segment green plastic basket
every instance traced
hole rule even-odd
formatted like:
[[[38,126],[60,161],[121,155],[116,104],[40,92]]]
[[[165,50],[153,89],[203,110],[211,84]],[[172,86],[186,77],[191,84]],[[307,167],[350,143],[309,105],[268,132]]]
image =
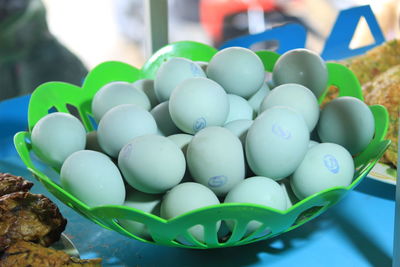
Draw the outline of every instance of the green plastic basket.
[[[170,246],[204,249],[237,246],[246,244],[273,237],[296,228],[318,216],[340,200],[358,184],[368,173],[381,157],[391,142],[384,139],[388,126],[388,113],[384,107],[378,105],[370,107],[375,119],[375,133],[374,138],[365,150],[355,158],[356,170],[352,184],[346,187],[337,187],[322,191],[297,203],[285,211],[278,210],[255,204],[236,204],[232,203],[216,205],[198,209],[169,220],[152,215],[133,208],[123,206],[109,205],[91,208],[64,190],[59,184],[55,182],[56,178],[50,179],[33,163],[32,158],[30,138],[30,132],[35,124],[53,108],[61,112],[69,112],[69,106],[75,106],[87,131],[94,130],[91,121],[91,101],[95,93],[104,85],[113,81],[122,81],[133,82],[139,79],[148,78],[154,78],[157,70],[163,62],[172,57],[184,57],[196,61],[209,61],[217,51],[213,48],[203,44],[192,42],[178,42],[166,46],[154,54],[144,65],[142,69],[138,69],[127,64],[119,62],[106,62],[99,65],[87,75],[82,88],[64,82],[50,82],[40,85],[33,93],[30,100],[28,114],[29,132],[20,132],[16,134],[14,140],[15,146],[21,158],[27,167],[40,182],[55,196],[64,203],[90,220],[108,229],[113,230],[123,235],[145,242]],[[342,65],[331,63],[327,63],[329,74],[329,85],[334,85],[338,87],[340,96],[353,96],[363,100],[360,84],[351,71]],[[153,239],[146,240],[134,235],[117,223],[120,219],[136,221],[146,225]],[[223,239],[219,238],[215,228],[216,223],[224,220],[232,220],[236,222],[232,232]],[[279,55],[269,51],[256,52],[263,62],[266,71],[271,72]],[[204,242],[197,241],[187,230],[196,225],[204,226]],[[259,229],[246,237],[246,225],[253,220],[261,222]],[[187,240],[186,246],[176,240]]]

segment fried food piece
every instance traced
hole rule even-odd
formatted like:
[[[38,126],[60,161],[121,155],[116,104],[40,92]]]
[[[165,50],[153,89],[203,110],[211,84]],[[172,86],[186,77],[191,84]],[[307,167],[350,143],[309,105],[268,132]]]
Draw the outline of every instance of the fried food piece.
[[[58,208],[53,202],[43,195],[26,192],[16,192],[0,197],[0,252],[18,240],[32,241],[33,242],[38,243],[44,246],[48,246],[59,239],[61,234],[64,230],[67,222],[61,214]]]
[[[387,109],[389,113],[389,127],[387,135],[387,138],[391,140],[391,144],[390,146],[384,155],[383,159],[385,163],[389,163],[395,166],[397,166],[398,125],[398,121],[400,100],[400,64],[379,75],[370,82],[364,84],[365,91],[371,92],[365,95],[365,101],[368,105],[379,104],[384,105]]]
[[[10,267],[14,266],[25,267],[29,266],[32,267],[77,267],[81,266],[88,267],[96,267],[101,266],[101,259],[97,259],[83,260],[72,257],[65,253],[65,252],[43,247],[37,244],[20,240],[13,244],[5,251],[0,260],[0,267]]]
[[[26,192],[30,190],[30,189],[33,185],[33,183],[26,180],[23,177],[19,176],[15,176],[11,174],[7,173],[0,173],[0,196],[1,196],[15,192],[23,191]]]
[[[392,40],[374,48],[370,50],[365,54],[346,59],[339,62],[338,63],[342,64],[349,68],[355,75],[358,79],[360,83],[363,87],[363,95],[365,96],[369,94],[372,88],[370,87],[364,87],[363,85],[372,81],[376,77],[381,74],[393,67],[400,64],[400,40]],[[338,89],[333,86],[328,90],[324,103],[328,102],[337,96]]]
[[[345,65],[352,70],[359,80],[362,85],[374,79],[375,77],[391,68],[392,67],[400,64],[400,40],[392,40],[374,48],[362,55],[342,61],[341,63]]]

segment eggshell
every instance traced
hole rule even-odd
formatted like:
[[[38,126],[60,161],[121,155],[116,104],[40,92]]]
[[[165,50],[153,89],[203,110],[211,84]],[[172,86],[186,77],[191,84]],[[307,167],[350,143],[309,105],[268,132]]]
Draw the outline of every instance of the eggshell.
[[[330,143],[323,143],[311,147],[307,152],[303,160],[291,177],[291,185],[294,192],[299,199],[305,198],[323,190],[338,186],[347,186],[351,184],[354,173],[354,163],[352,157],[348,151],[339,145]]]
[[[251,107],[252,107],[254,116],[253,117],[259,113],[259,111],[261,104],[264,99],[268,94],[270,92],[270,88],[268,86],[266,82],[263,82],[261,88],[247,100]]]
[[[279,180],[291,175],[301,162],[307,150],[309,142],[309,130],[302,116],[296,111],[288,107],[279,106],[268,109],[258,116],[248,131],[246,141],[246,154],[248,163],[251,169],[256,175],[268,177]]]
[[[178,145],[178,146],[182,151],[186,159],[186,156],[187,148],[193,137],[193,135],[185,134],[174,134],[176,135],[171,135],[167,137],[176,144]],[[186,167],[186,170],[183,178],[181,182],[191,182],[194,180],[193,179],[189,171],[188,167]]]
[[[252,120],[238,120],[228,123],[223,127],[229,130],[235,135],[238,137],[242,144],[243,148],[245,147],[245,144],[248,130],[251,126],[253,122]],[[246,155],[244,155],[245,157],[245,169],[246,177],[250,174],[252,174],[247,162]]]
[[[261,60],[254,52],[249,49],[238,47],[231,47],[222,50],[213,56],[207,67],[207,76],[221,85],[225,89],[227,93],[237,95],[247,99],[259,90],[264,81],[265,73],[263,64]]]
[[[183,183],[176,186],[166,194],[162,202],[161,207],[161,216],[166,219],[170,219],[185,213],[201,208],[208,206],[220,204],[219,200],[213,192],[208,188],[200,184],[191,182],[186,182],[188,183]],[[194,227],[190,228],[189,233],[195,238],[201,242],[204,242],[204,232],[203,227],[197,225]],[[220,224],[219,221],[216,225],[216,232],[219,228]]]
[[[248,130],[251,126],[253,124],[253,120],[241,119],[243,120],[238,120],[232,121],[226,124],[224,127],[225,128],[229,130],[235,135],[239,138],[243,145],[245,145],[246,138]]]
[[[104,205],[119,205],[123,204],[125,197],[125,188],[122,177],[117,167],[108,156],[99,152],[88,150],[82,150],[73,153],[67,158],[62,166],[60,174],[61,185],[64,189],[89,206],[94,207]]]
[[[174,134],[167,137],[176,144],[177,144],[184,154],[185,156],[187,149],[187,148],[193,137],[193,135],[185,134]]]
[[[161,65],[156,74],[156,77],[154,83],[155,92],[158,100],[160,103],[169,100],[171,94],[174,88],[184,81],[189,78],[198,77],[206,77],[205,73],[199,65],[189,59],[176,57],[170,59]]]
[[[127,193],[125,201],[123,205],[140,210],[144,212],[152,214],[160,217],[160,211],[162,195],[148,194],[130,188]],[[148,229],[146,225],[137,221],[131,220],[125,220],[121,219],[119,222],[126,230],[140,237],[148,240],[151,239],[151,236]]]
[[[134,87],[131,83],[119,81],[109,83],[102,87],[94,96],[92,102],[92,110],[94,118],[98,123],[103,115],[112,108],[122,104],[133,104],[143,108],[147,110],[150,110],[151,105],[149,100],[145,94],[141,91]]]
[[[181,132],[179,128],[178,129],[172,120],[169,112],[168,101],[159,104],[150,111],[156,122],[158,127],[158,131],[164,136],[167,136],[179,133]]]
[[[172,120],[178,128],[187,133],[193,134],[206,127],[211,126],[222,126],[226,121],[229,111],[229,102],[228,97],[222,87],[212,80],[205,78],[191,78],[186,80],[177,86],[172,93],[169,103],[169,109]]]
[[[154,86],[154,80],[150,79],[142,79],[135,81],[133,84],[133,86],[144,93],[145,93],[149,100],[152,108],[153,108],[160,103],[159,102],[156,96]]]
[[[375,132],[375,122],[372,112],[366,104],[357,98],[347,96],[337,98],[328,103],[321,112],[321,116],[317,127],[319,136],[322,142],[336,143],[344,147],[353,155],[363,151],[371,141]]]
[[[195,135],[189,145],[187,151],[187,161],[189,170],[194,180],[210,188],[217,196],[224,196],[237,184],[243,180],[245,176],[245,166],[243,148],[239,138],[226,129],[221,127],[209,127],[202,130]]]
[[[33,151],[39,158],[53,167],[60,168],[65,159],[74,152],[84,149],[86,144],[86,132],[81,122],[73,116],[67,113],[56,112],[47,115],[40,119],[35,125],[32,130],[31,137]]]
[[[309,148],[313,147],[314,146],[320,144],[318,142],[311,140],[310,141],[308,147]]]
[[[279,183],[281,187],[284,192],[286,198],[287,208],[288,209],[300,201],[295,195],[291,187],[290,182],[290,177],[284,179],[279,181]]]
[[[121,151],[118,158],[118,165],[126,181],[134,188],[145,193],[157,194],[165,192],[179,183],[182,179],[184,175],[186,167],[185,158],[180,148],[172,141],[168,138],[156,135],[144,135],[135,138],[125,145]]]
[[[318,101],[314,94],[307,88],[301,85],[289,83],[278,86],[268,94],[263,101],[260,107],[260,113],[267,109],[276,106],[287,106],[292,108],[300,113],[303,117],[308,127],[310,132],[314,129],[318,121],[319,115],[319,106]]]
[[[257,176],[255,177],[251,177],[244,180],[235,186],[227,195],[224,202],[227,203],[246,203],[257,204],[269,207],[280,210],[285,210],[287,207],[287,200],[284,192],[279,184],[271,178]],[[258,229],[262,224],[261,222],[251,221],[247,227],[247,231],[246,235],[250,234]],[[232,230],[234,225],[233,221],[227,221],[228,227]]]
[[[227,119],[225,123],[225,124],[230,122],[232,121],[244,119],[251,120],[253,119],[253,110],[249,103],[248,104],[247,100],[239,96],[231,94],[228,94],[229,106],[229,111]]]
[[[322,58],[316,53],[307,49],[300,48],[291,50],[283,54],[277,61],[273,70],[273,84],[277,86],[288,83],[295,83],[300,84],[310,89],[318,99],[326,89],[328,78],[328,73],[326,65]]]
[[[103,150],[109,155],[116,158],[122,147],[135,137],[147,134],[153,134],[157,133],[157,125],[152,115],[146,110],[135,105],[126,104],[115,107],[110,110],[104,115],[99,123],[97,131],[99,144]]]

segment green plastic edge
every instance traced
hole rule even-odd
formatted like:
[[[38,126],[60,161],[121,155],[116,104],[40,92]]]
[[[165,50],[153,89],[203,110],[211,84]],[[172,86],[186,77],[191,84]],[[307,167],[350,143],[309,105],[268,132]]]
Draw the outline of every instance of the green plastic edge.
[[[282,211],[254,204],[221,204],[192,211],[167,221],[159,217],[132,208],[121,206],[106,206],[91,208],[64,190],[57,184],[35,167],[30,157],[30,133],[22,132],[16,134],[14,140],[17,151],[24,163],[34,175],[52,194],[87,218],[108,229],[112,229],[122,234],[144,242],[173,246],[204,249],[243,245],[278,235],[296,228],[314,218],[336,203],[358,184],[368,173],[383,154],[391,142],[384,139],[389,123],[387,110],[382,106],[370,106],[374,115],[376,132],[373,140],[364,152],[354,158],[358,169],[353,183],[347,187],[338,187],[325,190],[307,198],[297,203],[286,211]],[[218,50],[206,45],[194,42],[178,42],[169,45],[156,52],[144,65],[141,70],[121,62],[106,62],[99,65],[90,72],[84,82],[82,88],[61,82],[51,82],[40,85],[34,92],[31,97],[28,114],[28,122],[30,131],[38,120],[47,114],[49,109],[54,106],[61,112],[69,112],[65,104],[70,104],[77,107],[87,131],[94,129],[87,117],[91,114],[91,100],[96,92],[104,85],[112,81],[124,81],[133,82],[139,79],[148,78],[154,78],[157,68],[167,59],[173,57],[184,57],[197,61],[209,61]],[[238,222],[229,240],[221,244],[216,240],[213,217],[205,223],[205,244],[199,242],[186,232],[181,234],[195,246],[183,245],[172,240],[176,239],[176,233],[195,225],[209,216],[224,213],[225,219],[237,218],[249,211],[267,220],[269,226],[273,225],[274,231],[269,235],[251,239],[267,227],[264,225],[257,231],[247,238],[241,239],[247,223]],[[327,63],[329,74],[329,80],[328,85],[336,85],[340,90],[339,95],[350,95],[363,100],[360,84],[352,72],[345,67],[335,63]],[[147,224],[155,242],[147,241],[128,232],[115,222],[114,218],[125,219],[132,219]],[[271,72],[279,55],[270,51],[258,51],[257,54],[262,61],[266,70]],[[295,225],[291,225],[302,212],[316,206],[323,207],[319,211]],[[161,227],[165,228],[161,233],[155,229]],[[346,77],[339,81],[334,77]]]

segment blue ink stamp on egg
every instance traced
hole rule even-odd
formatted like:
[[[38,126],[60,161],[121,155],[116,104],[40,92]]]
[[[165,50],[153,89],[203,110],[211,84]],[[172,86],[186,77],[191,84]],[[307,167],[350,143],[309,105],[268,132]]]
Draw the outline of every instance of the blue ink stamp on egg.
[[[193,127],[194,132],[196,133],[202,129],[206,127],[207,123],[205,118],[201,117],[199,118],[194,122]]]
[[[131,144],[129,144],[125,146],[121,152],[121,157],[124,158],[128,158],[130,155],[133,148],[133,145]]]
[[[215,188],[221,187],[222,186],[226,184],[227,180],[228,180],[226,176],[222,175],[217,175],[219,176],[216,176],[209,178],[208,183],[209,186]]]
[[[277,136],[287,140],[291,139],[291,135],[290,131],[283,129],[279,124],[275,123],[272,127],[272,132]]]
[[[323,160],[325,167],[331,172],[335,174],[337,174],[338,173],[340,169],[339,164],[336,158],[333,156],[329,154],[325,155],[324,154]]]

